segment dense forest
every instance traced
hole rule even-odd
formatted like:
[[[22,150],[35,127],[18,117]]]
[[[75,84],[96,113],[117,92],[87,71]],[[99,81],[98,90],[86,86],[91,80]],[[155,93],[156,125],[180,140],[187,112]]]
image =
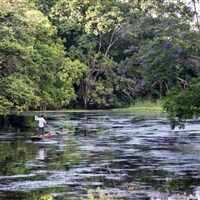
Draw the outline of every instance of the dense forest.
[[[166,99],[164,106],[171,118],[178,116],[180,121],[184,118],[200,115],[200,86],[199,76],[200,70],[200,27],[198,15],[199,4],[198,0],[181,1],[163,0],[131,0],[127,1],[111,0],[0,0],[0,110],[0,114],[4,114],[28,110],[72,108],[99,109],[126,107],[133,105],[136,100],[148,98],[153,100]]]

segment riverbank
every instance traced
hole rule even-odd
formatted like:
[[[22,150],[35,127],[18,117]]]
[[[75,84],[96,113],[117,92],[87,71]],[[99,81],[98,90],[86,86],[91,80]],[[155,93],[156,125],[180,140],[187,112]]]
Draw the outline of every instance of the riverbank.
[[[144,100],[140,101],[136,101],[134,105],[131,106],[126,108],[122,108],[106,109],[102,109],[96,110],[90,109],[86,110],[82,109],[69,109],[55,110],[31,111],[27,111],[22,114],[27,113],[55,113],[53,112],[60,113],[82,113],[99,112],[109,111],[118,112],[120,111],[125,112],[133,112],[137,111],[150,112],[164,112],[161,101],[157,101],[155,102],[148,100]]]
[[[112,109],[112,111],[125,111],[129,112],[134,111],[138,111],[155,112],[164,112],[162,105],[162,102],[160,101],[152,102],[154,101],[147,100],[143,100],[141,101],[136,101],[135,104],[127,108],[120,108]]]

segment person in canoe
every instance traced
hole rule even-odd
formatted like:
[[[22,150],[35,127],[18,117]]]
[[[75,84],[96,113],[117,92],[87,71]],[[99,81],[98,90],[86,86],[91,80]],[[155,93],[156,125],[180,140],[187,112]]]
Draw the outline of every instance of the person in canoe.
[[[59,130],[62,134],[63,133],[64,125],[61,117],[59,120]]]
[[[38,122],[38,133],[39,137],[40,135],[44,136],[45,130],[44,132],[44,128],[47,122],[46,121],[44,117],[44,115],[39,116],[41,117],[37,117],[36,115],[35,120],[39,121]]]
[[[61,137],[63,132],[63,124],[62,127],[60,124],[59,126],[59,130],[55,131],[49,131],[45,133],[45,132],[44,128],[47,122],[46,121],[44,117],[44,115],[39,116],[41,117],[35,116],[35,120],[38,121],[38,136],[32,136],[31,139],[34,140],[40,140],[44,138],[52,137],[56,136],[57,137]]]

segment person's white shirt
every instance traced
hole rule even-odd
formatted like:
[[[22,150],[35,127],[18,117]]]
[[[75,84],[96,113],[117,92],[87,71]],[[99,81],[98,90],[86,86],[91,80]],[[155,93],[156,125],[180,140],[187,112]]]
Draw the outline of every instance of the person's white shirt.
[[[43,128],[46,123],[46,120],[43,118],[41,117],[38,119],[39,123],[39,127],[42,128]]]

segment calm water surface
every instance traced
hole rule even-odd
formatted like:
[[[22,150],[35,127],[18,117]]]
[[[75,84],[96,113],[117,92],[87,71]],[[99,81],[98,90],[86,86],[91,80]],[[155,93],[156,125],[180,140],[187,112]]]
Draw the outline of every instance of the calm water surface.
[[[0,199],[21,200],[40,200],[49,199],[54,200],[69,199],[87,199],[88,192],[92,191],[93,195],[104,194],[109,194],[113,199],[136,200],[169,200],[200,199],[200,120],[188,122],[185,129],[181,130],[177,129],[171,130],[166,118],[159,114],[111,112],[103,112],[101,113],[44,113],[48,122],[46,130],[57,130],[59,125],[59,119],[61,118],[63,122],[65,135],[61,138],[44,139],[43,141],[31,141],[31,135],[37,135],[37,123],[34,119],[33,114],[26,114],[18,116],[14,116],[0,117]]]

